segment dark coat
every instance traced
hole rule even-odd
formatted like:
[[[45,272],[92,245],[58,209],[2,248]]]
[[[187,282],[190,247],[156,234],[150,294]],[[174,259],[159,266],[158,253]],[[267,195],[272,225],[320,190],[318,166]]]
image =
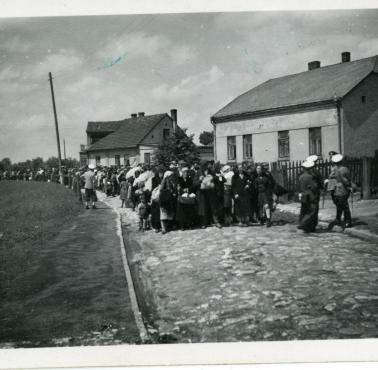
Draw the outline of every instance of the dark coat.
[[[238,217],[245,217],[249,216],[250,212],[251,189],[252,183],[250,177],[245,174],[241,176],[240,174],[235,174],[232,180],[232,194],[234,199],[235,205],[235,215]]]

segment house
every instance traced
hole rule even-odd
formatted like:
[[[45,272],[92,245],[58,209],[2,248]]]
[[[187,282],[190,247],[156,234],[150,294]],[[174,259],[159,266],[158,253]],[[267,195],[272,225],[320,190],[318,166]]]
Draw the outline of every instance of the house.
[[[301,160],[313,154],[326,158],[332,149],[349,156],[373,156],[378,144],[378,56],[352,61],[349,52],[342,52],[340,63],[321,67],[319,61],[308,62],[308,71],[269,80],[239,96],[217,112],[211,118],[215,134],[215,159],[224,162],[240,162],[244,160],[253,160],[257,162],[265,162]]]
[[[87,147],[81,148],[80,155],[83,164],[86,157],[86,164],[92,164],[104,166],[137,164],[138,163],[150,163],[155,149],[160,145],[173,133],[177,126],[177,110],[172,108],[170,116],[166,113],[161,114],[147,115],[143,112],[131,114],[131,117],[120,121],[114,121],[88,122],[86,131],[87,135]]]

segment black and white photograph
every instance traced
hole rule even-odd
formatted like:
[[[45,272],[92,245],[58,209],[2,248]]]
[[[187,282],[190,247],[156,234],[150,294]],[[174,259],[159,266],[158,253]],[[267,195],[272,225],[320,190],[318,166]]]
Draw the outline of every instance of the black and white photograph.
[[[125,345],[150,345],[324,340],[373,339],[378,337],[378,9],[336,9],[330,10],[306,10],[56,16],[0,18],[0,349]]]

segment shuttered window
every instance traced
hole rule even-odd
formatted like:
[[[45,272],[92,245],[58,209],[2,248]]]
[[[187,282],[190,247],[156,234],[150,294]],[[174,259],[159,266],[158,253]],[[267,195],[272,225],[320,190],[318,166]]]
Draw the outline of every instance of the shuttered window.
[[[250,134],[248,135],[243,135],[243,155],[244,159],[251,159],[253,155],[252,154],[252,135]]]

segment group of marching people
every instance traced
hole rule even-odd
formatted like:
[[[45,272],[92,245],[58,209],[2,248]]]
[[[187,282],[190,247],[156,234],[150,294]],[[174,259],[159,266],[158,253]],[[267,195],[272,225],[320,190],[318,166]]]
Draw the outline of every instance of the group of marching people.
[[[121,207],[131,208],[138,213],[140,230],[151,229],[164,234],[173,229],[189,229],[199,227],[204,228],[213,225],[219,228],[236,224],[244,227],[259,223],[268,227],[272,226],[272,216],[279,196],[285,193],[284,188],[277,184],[267,167],[248,163],[233,166],[227,165],[222,166],[219,162],[210,161],[190,166],[184,161],[172,161],[168,167],[161,166],[139,165],[132,168],[97,168],[91,164],[85,173],[78,171],[73,180],[73,188],[81,198],[81,187],[85,188],[85,200],[87,209],[91,200],[93,209],[97,200],[96,189],[102,190],[109,196],[120,196]],[[316,167],[316,163],[318,159],[316,155],[308,157],[302,164],[303,171],[299,177],[301,209],[298,228],[307,233],[314,232],[318,223],[319,204],[322,191],[329,191],[336,208],[336,219],[329,225],[330,230],[335,224],[350,228],[352,223],[348,200],[353,188],[348,169],[343,164],[343,155],[330,151],[332,166],[328,179],[324,180]]]
[[[138,212],[141,231],[152,227],[156,232],[160,231],[164,234],[170,230],[178,228],[182,230],[213,225],[219,228],[236,223],[240,226],[248,226],[256,223],[265,224],[269,228],[272,224],[272,214],[275,208],[276,192],[276,183],[267,168],[259,165],[255,167],[250,163],[232,167],[228,165],[223,166],[214,161],[199,163],[189,166],[183,161],[172,161],[168,167],[158,166],[140,165],[118,174],[119,194],[121,201],[121,207],[131,208]]]
[[[348,168],[344,166],[343,162],[344,158],[341,154],[331,151],[329,153],[332,164],[331,170],[328,178],[323,180],[321,174],[316,168],[316,162],[318,159],[317,155],[310,156],[302,163],[303,171],[299,178],[299,185],[300,189],[299,198],[301,202],[301,208],[298,228],[307,233],[314,232],[318,223],[318,217],[320,197],[322,191],[326,191],[330,192],[332,200],[336,207],[336,219],[330,223],[328,229],[330,230],[336,225],[348,228],[352,226],[352,220],[348,200],[353,190],[353,184],[350,178],[350,174]]]

